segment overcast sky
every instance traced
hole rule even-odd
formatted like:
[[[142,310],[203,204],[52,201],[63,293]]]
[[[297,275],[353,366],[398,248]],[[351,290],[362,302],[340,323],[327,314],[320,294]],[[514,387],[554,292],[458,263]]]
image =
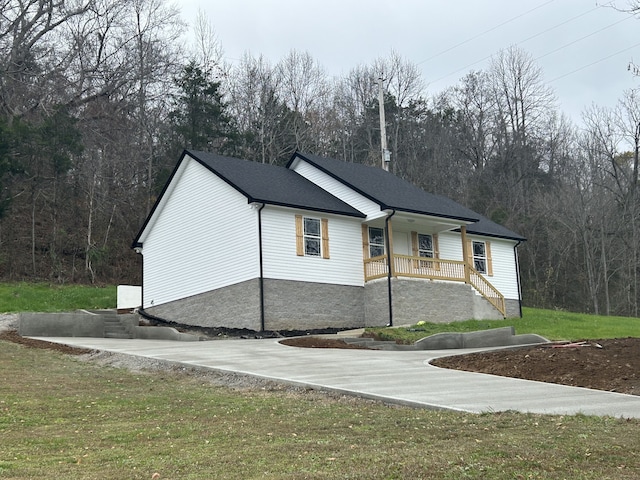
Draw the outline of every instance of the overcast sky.
[[[214,28],[225,53],[225,60],[235,64],[245,50],[256,56],[262,54],[274,64],[293,49],[307,52],[332,75],[346,74],[355,66],[369,64],[376,58],[388,56],[392,49],[421,68],[428,95],[435,94],[454,84],[469,71],[487,69],[490,56],[514,44],[531,54],[543,71],[545,81],[555,90],[560,109],[578,122],[583,109],[591,105],[614,106],[625,90],[640,86],[640,79],[628,72],[627,65],[634,60],[640,64],[640,20],[606,6],[606,1],[586,0],[329,0],[314,2],[301,0],[175,0],[185,21],[193,26],[199,8],[204,11]],[[628,8],[628,0],[616,0],[618,8]]]

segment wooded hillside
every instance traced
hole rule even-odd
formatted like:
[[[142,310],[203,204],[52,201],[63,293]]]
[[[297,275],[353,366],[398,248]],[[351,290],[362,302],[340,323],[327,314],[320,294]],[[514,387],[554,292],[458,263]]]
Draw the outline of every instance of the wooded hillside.
[[[357,65],[344,77],[332,78],[309,54],[293,50],[276,64],[247,53],[235,66],[225,65],[211,26],[202,16],[194,27],[197,47],[184,46],[181,39],[185,29],[176,10],[163,0],[0,0],[0,279],[62,282],[139,283],[140,259],[129,247],[184,147],[205,150],[267,163],[284,164],[295,150],[373,165],[381,163],[377,93],[379,77],[384,77],[386,124],[393,172],[430,192],[446,195],[529,238],[519,247],[524,301],[526,305],[638,316],[640,260],[640,211],[638,187],[640,140],[640,92],[620,92],[620,103],[614,110],[591,106],[584,113],[580,127],[572,124],[557,108],[553,90],[544,82],[543,73],[526,51],[511,47],[494,56],[487,70],[467,73],[455,86],[435,96],[425,88],[417,67],[395,52],[368,65]]]

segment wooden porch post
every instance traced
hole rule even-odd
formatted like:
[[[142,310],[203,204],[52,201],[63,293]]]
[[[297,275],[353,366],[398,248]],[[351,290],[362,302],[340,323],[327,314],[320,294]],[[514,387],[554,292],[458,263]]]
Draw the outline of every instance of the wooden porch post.
[[[468,245],[466,233],[466,226],[462,225],[460,229],[461,233],[462,249],[464,265],[464,271],[465,283],[470,284],[469,256]]]

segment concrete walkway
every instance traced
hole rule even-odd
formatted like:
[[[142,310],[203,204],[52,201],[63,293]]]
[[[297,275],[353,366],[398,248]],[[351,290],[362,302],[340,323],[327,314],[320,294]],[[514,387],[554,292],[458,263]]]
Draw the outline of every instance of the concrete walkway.
[[[452,354],[451,350],[406,352],[335,349],[312,349],[283,346],[273,339],[255,340],[220,340],[196,342],[182,342],[155,340],[86,338],[36,337],[43,340],[87,348],[121,353],[250,375],[308,387],[352,394],[393,403],[438,409],[445,409],[477,413],[505,411],[509,410],[547,414],[580,414],[634,418],[640,418],[640,397],[496,376],[437,368],[428,364],[431,359]],[[483,349],[463,349],[455,353],[469,353]]]

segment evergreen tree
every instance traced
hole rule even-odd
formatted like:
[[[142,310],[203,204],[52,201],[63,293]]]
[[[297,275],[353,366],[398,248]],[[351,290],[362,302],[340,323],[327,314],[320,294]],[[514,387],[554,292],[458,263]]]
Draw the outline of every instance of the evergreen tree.
[[[173,146],[179,150],[183,148],[211,151],[221,154],[233,154],[237,140],[237,133],[227,112],[227,108],[220,92],[220,83],[211,79],[211,72],[197,65],[195,61],[190,61],[182,70],[181,74],[175,81],[178,91],[173,98],[173,109],[170,114],[170,118],[173,129]]]

